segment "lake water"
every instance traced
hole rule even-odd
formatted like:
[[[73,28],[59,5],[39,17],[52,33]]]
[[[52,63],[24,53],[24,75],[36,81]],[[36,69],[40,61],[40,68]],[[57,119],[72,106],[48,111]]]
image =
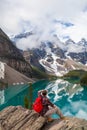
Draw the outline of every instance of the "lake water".
[[[79,85],[79,84],[77,85],[64,80],[59,79],[55,81],[49,81],[45,80],[39,81],[33,84],[33,102],[37,96],[38,89],[39,90],[44,89],[48,90],[48,96],[51,101],[59,107],[65,116],[75,116],[81,118],[87,119],[87,89],[86,87],[84,88]],[[3,90],[0,91],[0,110],[1,110],[6,107],[10,105],[20,105],[24,106],[24,97],[27,96],[28,96],[29,86],[28,84],[24,84],[26,85],[22,85],[12,86],[7,89]],[[53,115],[54,118],[57,118],[57,115]]]

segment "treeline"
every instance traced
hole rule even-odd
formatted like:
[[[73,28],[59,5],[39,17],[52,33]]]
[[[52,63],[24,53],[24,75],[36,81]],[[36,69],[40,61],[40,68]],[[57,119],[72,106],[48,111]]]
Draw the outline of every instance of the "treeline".
[[[76,80],[77,81],[78,79],[78,84],[79,82],[81,86],[87,86],[87,71],[81,70],[75,70],[71,71],[63,76],[64,79],[68,79],[67,78],[75,81]]]

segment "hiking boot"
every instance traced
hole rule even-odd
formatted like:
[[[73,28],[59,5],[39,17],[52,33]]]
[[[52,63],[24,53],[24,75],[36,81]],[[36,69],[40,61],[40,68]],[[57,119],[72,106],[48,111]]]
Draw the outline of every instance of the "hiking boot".
[[[62,120],[68,120],[68,118],[64,116],[59,118]]]
[[[54,119],[50,117],[48,117],[47,120],[47,122],[52,122]]]

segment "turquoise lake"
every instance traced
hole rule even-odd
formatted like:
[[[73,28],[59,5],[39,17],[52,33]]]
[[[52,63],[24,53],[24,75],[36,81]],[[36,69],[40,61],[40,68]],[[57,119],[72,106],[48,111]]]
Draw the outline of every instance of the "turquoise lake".
[[[75,116],[81,118],[87,119],[87,89],[86,87],[84,88],[78,84],[78,85],[64,80],[58,79],[59,80],[52,81],[42,80],[37,82],[33,84],[33,102],[37,96],[38,89],[39,90],[44,89],[48,90],[48,96],[51,101],[59,107],[65,116]],[[0,90],[0,110],[1,110],[6,107],[12,105],[17,106],[15,105],[20,105],[24,106],[24,97],[27,96],[28,96],[29,86],[28,84],[23,84],[25,85],[20,85],[12,86],[4,90]],[[57,115],[53,115],[54,118],[57,118]]]

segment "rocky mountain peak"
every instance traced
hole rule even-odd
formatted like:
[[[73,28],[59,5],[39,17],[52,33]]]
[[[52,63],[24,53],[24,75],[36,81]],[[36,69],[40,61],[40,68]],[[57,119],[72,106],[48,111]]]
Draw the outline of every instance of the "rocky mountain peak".
[[[71,44],[75,44],[75,43],[72,39],[68,39],[65,43],[66,45]]]
[[[78,42],[79,45],[87,46],[87,42],[85,38],[82,38],[81,41]]]
[[[45,41],[41,42],[40,48],[53,48],[54,44],[53,46],[53,42],[49,41]]]
[[[72,40],[71,39],[67,40],[65,44],[58,40],[57,42],[57,39],[54,38],[46,41],[42,41],[39,47],[38,45],[38,48],[34,48],[30,50],[29,49],[29,53],[31,50],[32,54],[33,55],[30,55],[28,59],[30,58],[30,63],[34,66],[35,66],[40,69],[43,70],[44,70],[48,73],[53,74],[59,76],[60,76],[70,71],[70,70],[77,69],[83,69],[87,70],[87,67],[83,64],[86,64],[87,58],[87,52],[84,53],[84,49],[86,49],[82,46],[80,46]],[[69,61],[70,58],[70,63]],[[78,63],[80,62],[81,64]]]
[[[16,34],[13,38],[12,37],[13,41],[20,39],[30,37],[28,36],[33,35],[33,32],[31,31],[27,32],[21,33],[17,35]]]

